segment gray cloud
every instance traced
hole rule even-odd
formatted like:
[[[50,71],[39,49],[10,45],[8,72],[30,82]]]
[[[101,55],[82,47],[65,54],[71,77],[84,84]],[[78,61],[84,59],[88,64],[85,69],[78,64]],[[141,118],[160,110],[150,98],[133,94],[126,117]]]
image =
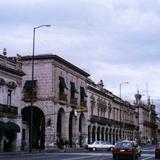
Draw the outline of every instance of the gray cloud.
[[[160,1],[146,0],[136,0],[132,1],[124,0],[120,0],[116,1],[112,0],[103,0],[99,1],[95,0],[90,1],[86,0],[81,0],[77,1],[71,0],[33,0],[15,0],[10,3],[10,0],[1,1],[0,11],[1,9],[0,20],[1,28],[0,32],[1,36],[0,42],[1,50],[6,47],[8,51],[8,55],[12,56],[18,53],[23,55],[32,53],[32,35],[33,27],[42,24],[51,24],[52,28],[42,28],[36,31],[36,54],[53,53],[59,55],[90,73],[92,78],[97,82],[101,79],[103,79],[107,88],[118,95],[119,89],[119,84],[123,81],[129,81],[129,85],[123,87],[123,96],[129,99],[134,98],[134,94],[138,88],[142,91],[146,91],[146,81],[149,84],[150,94],[153,99],[159,99],[160,93],[158,89],[160,76],[159,66],[160,56],[159,52],[160,36]]]

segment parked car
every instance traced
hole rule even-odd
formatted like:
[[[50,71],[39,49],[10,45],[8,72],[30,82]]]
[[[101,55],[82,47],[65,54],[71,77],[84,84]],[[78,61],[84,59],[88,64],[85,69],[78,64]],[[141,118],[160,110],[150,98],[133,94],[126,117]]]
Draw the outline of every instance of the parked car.
[[[105,150],[112,150],[114,147],[114,145],[107,141],[96,141],[91,144],[87,144],[85,147],[85,148],[93,151],[98,150],[104,149]]]
[[[122,159],[127,158],[127,159],[130,158],[133,160],[137,159],[140,155],[141,157],[141,150],[137,143],[135,141],[131,141],[125,140],[126,141],[122,141],[115,144],[115,146],[112,151],[113,158],[114,160],[122,158]]]
[[[160,144],[157,144],[155,150],[155,159],[160,158]]]

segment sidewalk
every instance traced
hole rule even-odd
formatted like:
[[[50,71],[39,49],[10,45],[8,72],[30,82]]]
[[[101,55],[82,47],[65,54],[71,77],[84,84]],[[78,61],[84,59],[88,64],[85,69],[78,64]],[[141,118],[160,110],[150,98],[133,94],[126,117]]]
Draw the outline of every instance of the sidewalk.
[[[68,148],[60,149],[56,148],[44,150],[34,149],[33,148],[32,152],[27,151],[29,150],[23,151],[8,152],[0,152],[0,156],[11,155],[16,155],[31,154],[38,154],[53,153],[62,153],[66,152],[70,153],[75,152],[87,152],[87,150],[82,147],[83,148]]]

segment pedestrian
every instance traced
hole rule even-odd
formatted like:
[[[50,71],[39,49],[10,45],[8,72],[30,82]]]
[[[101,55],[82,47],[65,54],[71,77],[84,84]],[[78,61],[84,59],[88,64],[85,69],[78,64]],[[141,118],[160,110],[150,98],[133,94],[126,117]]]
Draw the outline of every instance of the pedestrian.
[[[63,149],[64,147],[64,143],[62,138],[60,138],[60,148]]]
[[[22,139],[21,146],[21,150],[24,151],[25,149],[26,143],[25,139]]]
[[[60,139],[58,135],[57,137],[57,142],[56,140],[57,144],[57,147],[60,148]]]
[[[68,140],[65,140],[64,145],[65,143],[65,148],[68,148]]]

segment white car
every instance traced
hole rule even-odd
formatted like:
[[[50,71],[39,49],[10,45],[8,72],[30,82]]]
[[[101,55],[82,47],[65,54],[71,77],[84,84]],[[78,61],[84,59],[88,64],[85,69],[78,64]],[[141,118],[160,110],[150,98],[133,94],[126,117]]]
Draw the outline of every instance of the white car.
[[[93,151],[102,149],[107,150],[112,150],[114,147],[114,145],[107,141],[96,141],[91,144],[87,144],[85,147],[85,148]]]

